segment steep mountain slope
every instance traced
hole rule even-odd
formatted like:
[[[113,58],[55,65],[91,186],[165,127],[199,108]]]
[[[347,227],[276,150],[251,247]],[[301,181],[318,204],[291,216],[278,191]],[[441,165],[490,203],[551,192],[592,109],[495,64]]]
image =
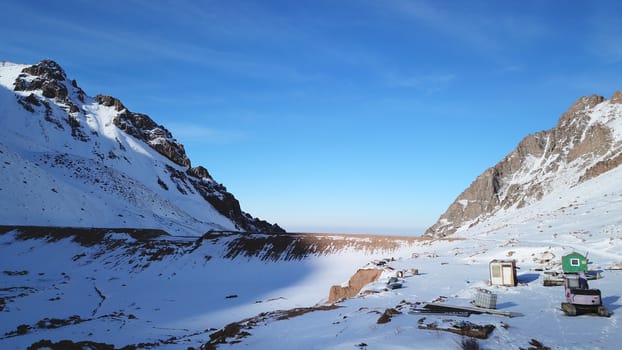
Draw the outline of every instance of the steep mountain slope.
[[[554,191],[564,191],[594,178],[619,166],[622,162],[622,91],[617,91],[610,100],[594,95],[580,98],[560,118],[555,128],[530,135],[524,138],[515,149],[496,165],[484,171],[449,207],[436,223],[426,231],[426,235],[435,236],[445,236],[474,225],[478,225],[502,211],[522,208],[544,200]],[[622,184],[620,179],[614,180]]]
[[[259,232],[284,232],[280,227],[255,218],[241,210],[238,200],[221,184],[216,182],[203,166],[192,167],[183,147],[164,126],[159,125],[146,115],[129,111],[118,99],[110,96],[89,96],[80,88],[75,80],[69,80],[61,67],[55,61],[45,60],[33,66],[5,63],[0,63],[0,158],[3,176],[0,182],[0,223],[18,225],[155,228],[163,229],[173,234],[200,235],[209,230],[225,230]]]

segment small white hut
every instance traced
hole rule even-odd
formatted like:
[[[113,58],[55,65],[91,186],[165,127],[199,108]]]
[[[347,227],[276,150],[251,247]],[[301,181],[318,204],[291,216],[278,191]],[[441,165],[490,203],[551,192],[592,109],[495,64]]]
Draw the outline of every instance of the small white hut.
[[[490,281],[491,285],[512,286],[516,286],[518,282],[517,278],[516,269],[516,260],[499,260],[495,259],[490,262]]]

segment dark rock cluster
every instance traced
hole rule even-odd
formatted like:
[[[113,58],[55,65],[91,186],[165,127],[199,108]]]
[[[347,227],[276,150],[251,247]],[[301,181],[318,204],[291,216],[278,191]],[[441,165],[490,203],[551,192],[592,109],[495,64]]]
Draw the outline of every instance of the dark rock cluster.
[[[28,91],[41,90],[43,96],[48,98],[55,99],[59,101],[67,102],[68,93],[69,91],[68,84],[78,92],[79,96],[84,96],[83,92],[78,86],[75,80],[69,83],[67,80],[64,70],[55,61],[49,60],[43,60],[37,64],[24,68],[21,75],[17,79],[14,84],[15,91]],[[30,82],[26,78],[28,74],[34,77]]]
[[[84,102],[84,92],[77,84],[75,80],[69,82],[63,69],[55,62],[51,60],[43,60],[37,64],[24,68],[14,83],[14,91],[41,91],[41,95],[45,98],[55,101],[68,113],[64,119],[65,123],[71,128],[73,137],[81,141],[85,142],[90,139],[82,128],[78,115],[81,111],[77,104],[69,96],[71,91],[76,95],[79,101]],[[43,105],[45,106],[45,120],[52,123],[59,128],[64,129],[60,121],[52,117],[52,112],[49,101],[41,100],[33,93],[24,98],[19,98],[18,102],[27,110],[34,114],[36,107]]]

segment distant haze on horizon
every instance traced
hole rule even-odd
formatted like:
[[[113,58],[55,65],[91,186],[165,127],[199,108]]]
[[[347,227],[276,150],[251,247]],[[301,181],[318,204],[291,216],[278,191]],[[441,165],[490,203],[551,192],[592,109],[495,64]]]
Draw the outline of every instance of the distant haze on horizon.
[[[419,235],[432,224],[473,180],[515,148],[525,135],[554,127],[560,115],[580,96],[598,94],[607,98],[622,87],[622,3],[615,1],[584,2],[576,1],[382,1],[174,1],[39,2],[5,0],[0,18],[0,60],[33,64],[47,57],[57,61],[88,95],[108,94],[119,98],[131,111],[144,113],[166,127],[184,145],[194,167],[201,164],[239,200],[244,211],[294,232],[405,234]]]

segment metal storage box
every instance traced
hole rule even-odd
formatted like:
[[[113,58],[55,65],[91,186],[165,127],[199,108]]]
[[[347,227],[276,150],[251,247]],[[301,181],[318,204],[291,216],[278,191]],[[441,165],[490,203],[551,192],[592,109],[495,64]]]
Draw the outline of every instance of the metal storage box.
[[[475,296],[474,304],[479,307],[492,309],[496,309],[497,295],[485,289],[479,289]]]

